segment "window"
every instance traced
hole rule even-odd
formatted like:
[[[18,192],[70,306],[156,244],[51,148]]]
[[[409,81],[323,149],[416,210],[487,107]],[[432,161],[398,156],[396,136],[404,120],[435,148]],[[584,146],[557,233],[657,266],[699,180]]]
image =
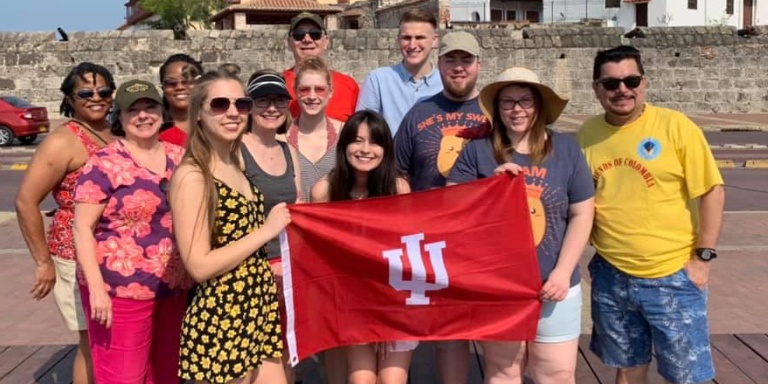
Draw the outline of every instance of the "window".
[[[491,21],[498,22],[498,21],[502,21],[502,10],[496,9],[491,9]]]
[[[734,0],[726,0],[726,13],[729,15],[733,15],[734,13]]]
[[[526,20],[527,20],[532,23],[539,23],[540,20],[538,11],[527,11],[526,14]]]
[[[620,8],[620,6],[621,0],[605,0],[605,8]]]
[[[517,20],[516,11],[512,11],[508,10],[507,12],[506,10],[506,20],[509,21],[515,21]]]
[[[480,22],[480,16],[479,12],[475,12],[477,11],[473,12],[472,13],[472,17],[471,15],[472,21],[476,22]]]
[[[697,6],[698,0],[688,0],[688,9],[692,9],[694,10],[698,8]]]

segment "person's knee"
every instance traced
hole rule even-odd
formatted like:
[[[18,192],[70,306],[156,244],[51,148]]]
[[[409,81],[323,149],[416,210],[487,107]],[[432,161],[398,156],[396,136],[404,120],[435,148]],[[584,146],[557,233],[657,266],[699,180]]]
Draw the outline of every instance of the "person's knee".
[[[533,372],[529,374],[533,380],[537,384],[575,384],[575,374],[574,370],[566,368],[562,368],[560,369],[555,369],[545,372]]]
[[[649,365],[641,365],[636,367],[626,368],[617,368],[616,383],[619,384],[644,384],[647,382],[648,370]]]
[[[368,371],[357,371],[355,372],[351,372],[348,377],[348,384],[376,384],[377,380],[375,373]]]

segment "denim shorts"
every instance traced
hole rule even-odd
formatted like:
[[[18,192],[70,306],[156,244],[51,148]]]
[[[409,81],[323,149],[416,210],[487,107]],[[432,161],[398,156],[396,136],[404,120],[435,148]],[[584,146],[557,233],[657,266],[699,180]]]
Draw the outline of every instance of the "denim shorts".
[[[652,358],[651,347],[656,355],[659,374],[667,381],[677,384],[698,383],[713,379],[715,375],[711,352],[707,314],[707,293],[692,282],[684,269],[663,278],[636,278],[621,272],[596,254],[589,264],[589,272],[592,280],[591,309],[593,328],[590,349],[608,366],[618,368],[629,368],[649,364]]]

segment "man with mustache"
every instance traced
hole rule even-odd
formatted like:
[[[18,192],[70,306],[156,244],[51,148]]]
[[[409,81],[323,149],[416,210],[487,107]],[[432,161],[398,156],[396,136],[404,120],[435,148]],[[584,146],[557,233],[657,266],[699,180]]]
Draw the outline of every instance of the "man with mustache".
[[[291,19],[290,27],[286,42],[287,46],[292,53],[295,61],[294,67],[287,69],[283,72],[287,87],[292,98],[289,107],[291,115],[294,119],[301,114],[297,98],[294,91],[296,66],[309,57],[318,57],[322,58],[330,43],[330,39],[324,26],[323,19],[318,15],[307,12],[303,12]],[[333,119],[344,122],[354,113],[360,89],[357,83],[351,76],[332,70],[332,85],[333,93],[327,107],[327,116]]]
[[[440,39],[438,57],[438,67],[443,84],[443,91],[423,101],[416,103],[404,117],[395,136],[395,150],[399,170],[407,176],[412,190],[419,191],[442,187],[446,185],[446,178],[464,145],[468,142],[469,137],[481,135],[487,130],[487,121],[480,108],[478,99],[479,91],[476,86],[477,79],[480,68],[480,47],[474,36],[464,31],[450,32]],[[469,350],[467,341],[436,342],[438,368],[443,384],[462,384],[466,382],[468,373]]]
[[[721,225],[724,201],[723,180],[701,129],[681,113],[644,102],[649,79],[644,75],[640,52],[632,46],[619,46],[596,54],[593,72],[593,89],[605,112],[586,121],[579,132],[579,140],[595,180],[595,218],[591,241],[597,252],[589,265],[592,284],[591,302],[593,326],[591,349],[608,366],[617,368],[616,384],[647,383],[648,365],[655,349],[659,372],[668,384],[698,383],[711,380],[714,376],[707,317],[707,284]]]
[[[379,68],[372,71],[364,81],[356,109],[361,110],[371,110],[383,115],[393,135],[395,135],[403,117],[415,103],[441,91],[443,87],[437,67],[430,61],[430,54],[437,45],[438,41],[437,30],[437,21],[434,14],[420,8],[414,8],[401,15],[397,39],[403,59],[395,65]]]

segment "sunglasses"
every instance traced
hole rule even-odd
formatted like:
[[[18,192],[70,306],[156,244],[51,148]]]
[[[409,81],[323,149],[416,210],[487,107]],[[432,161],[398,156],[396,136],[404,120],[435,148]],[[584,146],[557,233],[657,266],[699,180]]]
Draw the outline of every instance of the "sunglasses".
[[[307,34],[309,34],[310,38],[314,41],[321,39],[323,35],[323,31],[318,29],[311,29],[307,30],[293,30],[292,35],[293,40],[298,41],[302,41]]]
[[[622,79],[616,78],[605,78],[597,80],[597,83],[601,84],[605,90],[614,91],[618,89],[622,83],[629,89],[634,89],[640,86],[643,79],[643,75],[632,75],[634,76],[629,76]]]
[[[279,109],[286,108],[289,103],[289,99],[281,97],[277,98],[259,98],[254,101],[254,106],[257,108],[264,109],[269,108],[270,105],[274,104],[275,107]]]
[[[524,98],[519,100],[509,99],[499,99],[499,108],[502,110],[510,110],[514,109],[517,104],[524,109],[532,108],[534,106],[535,102],[533,98]]]
[[[227,112],[233,104],[239,114],[249,114],[252,110],[254,106],[254,101],[247,97],[243,97],[232,100],[224,97],[211,98],[209,105],[211,112],[215,114],[223,114]]]
[[[98,94],[99,98],[104,99],[111,98],[113,94],[114,90],[109,87],[102,87],[97,90],[89,89],[84,89],[78,90],[75,94],[75,96],[81,99],[86,100],[91,100],[94,96]]]
[[[299,97],[305,97],[310,95],[313,90],[315,94],[319,97],[326,97],[328,93],[328,86],[301,86],[297,88],[297,93]]]
[[[179,85],[181,85],[187,87],[193,84],[194,82],[193,80],[183,79],[165,79],[162,83],[163,87],[168,88],[175,88]]]

